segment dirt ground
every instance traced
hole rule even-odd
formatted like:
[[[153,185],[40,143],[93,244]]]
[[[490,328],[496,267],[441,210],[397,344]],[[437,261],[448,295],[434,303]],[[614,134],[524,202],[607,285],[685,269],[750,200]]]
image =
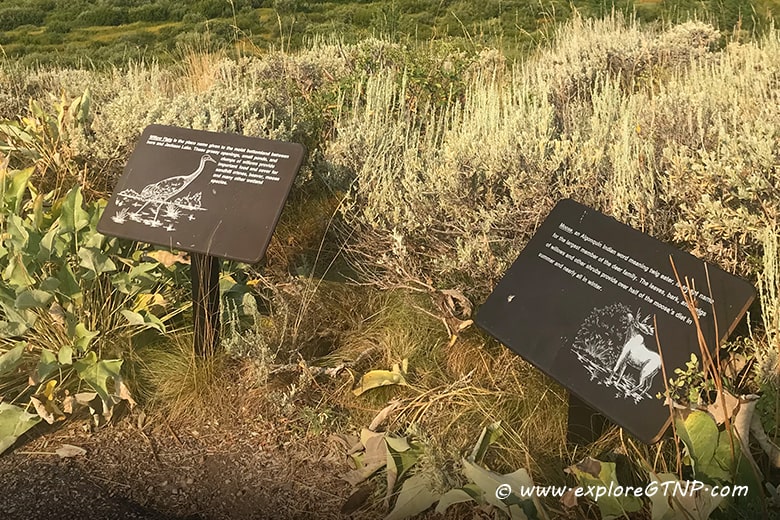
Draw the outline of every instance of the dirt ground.
[[[339,476],[349,469],[344,446],[327,435],[294,435],[286,424],[264,419],[249,393],[235,392],[246,396],[230,410],[222,410],[218,418],[173,426],[160,417],[144,419],[138,407],[115,423],[90,433],[89,418],[68,421],[44,432],[36,427],[36,437],[26,436],[0,458],[0,520],[50,519],[194,519],[208,520],[245,519],[315,519],[348,518],[339,512],[352,489]],[[53,452],[64,443],[84,448],[87,454],[71,458],[61,458]],[[353,518],[382,518],[382,513],[363,511]]]

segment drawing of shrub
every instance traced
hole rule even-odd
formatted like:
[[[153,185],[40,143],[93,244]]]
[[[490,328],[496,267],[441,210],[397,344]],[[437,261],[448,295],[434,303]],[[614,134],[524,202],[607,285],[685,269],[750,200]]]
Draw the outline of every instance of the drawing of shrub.
[[[631,309],[623,303],[616,303],[608,306],[593,309],[581,324],[572,346],[572,350],[586,356],[605,368],[614,366],[620,353],[621,348],[624,342],[629,323],[628,315],[631,313]]]

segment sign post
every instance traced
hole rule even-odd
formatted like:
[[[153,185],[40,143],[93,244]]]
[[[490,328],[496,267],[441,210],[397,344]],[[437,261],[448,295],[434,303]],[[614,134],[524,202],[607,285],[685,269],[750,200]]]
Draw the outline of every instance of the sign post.
[[[480,309],[475,320],[483,329],[567,388],[571,395],[569,439],[586,438],[582,431],[600,428],[594,409],[621,426],[647,444],[659,440],[670,423],[669,409],[658,396],[666,392],[662,373],[674,374],[675,368],[684,368],[692,353],[701,358],[698,333],[682,291],[694,297],[702,334],[711,351],[732,332],[755,297],[755,289],[747,282],[568,198],[558,203]],[[675,267],[685,287],[681,290],[675,275]]]
[[[210,132],[160,125],[150,125],[143,132],[105,209],[98,226],[100,233],[191,252],[192,299],[196,351],[202,354],[214,351],[219,342],[219,275],[220,257],[252,264],[259,262],[265,253],[289,192],[305,155],[305,149],[302,145],[239,135]]]
[[[193,308],[194,342],[195,352],[202,356],[215,352],[219,346],[220,330],[220,295],[219,288],[220,260],[215,257],[194,252],[191,256],[191,275]]]

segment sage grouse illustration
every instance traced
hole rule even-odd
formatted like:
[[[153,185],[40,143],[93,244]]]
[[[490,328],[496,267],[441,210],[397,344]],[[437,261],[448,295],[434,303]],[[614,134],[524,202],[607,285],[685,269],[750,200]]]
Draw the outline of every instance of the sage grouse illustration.
[[[651,336],[654,332],[653,326],[649,323],[650,315],[642,317],[640,311],[632,312],[630,308],[620,302],[606,307],[593,309],[580,326],[571,349],[589,373],[591,381],[618,389],[616,397],[631,398],[637,403],[644,398],[649,397],[654,378],[661,368],[661,359],[659,354],[645,346],[645,336]]]
[[[195,220],[194,211],[206,211],[201,206],[201,192],[179,197],[203,172],[207,163],[218,163],[210,155],[205,154],[201,157],[199,167],[190,174],[166,178],[146,186],[139,192],[132,189],[125,189],[117,195],[116,206],[129,205],[130,209],[122,208],[112,217],[113,221],[120,224],[130,220],[154,227],[166,225],[165,229],[169,231],[175,231],[174,225],[186,211],[188,220]],[[163,206],[165,211],[161,213]]]

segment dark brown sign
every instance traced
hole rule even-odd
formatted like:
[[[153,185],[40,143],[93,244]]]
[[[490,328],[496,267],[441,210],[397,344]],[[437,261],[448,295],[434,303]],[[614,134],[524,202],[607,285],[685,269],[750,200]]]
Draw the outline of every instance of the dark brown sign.
[[[218,133],[151,124],[145,129],[130,158],[98,225],[101,233],[193,252],[250,263],[258,262],[265,252],[296,174],[301,166],[305,151],[303,145],[232,134]]]
[[[646,443],[657,442],[670,423],[669,409],[657,395],[665,392],[661,362],[670,378],[675,368],[683,367],[693,352],[701,359],[696,328],[672,269],[672,261],[682,279],[688,278],[697,301],[697,313],[707,345],[712,349],[716,346],[715,321],[720,339],[724,340],[737,324],[755,297],[755,290],[750,284],[708,264],[693,256],[656,240],[592,209],[568,199],[558,203],[478,312],[476,322],[504,344],[565,386],[575,395]]]

